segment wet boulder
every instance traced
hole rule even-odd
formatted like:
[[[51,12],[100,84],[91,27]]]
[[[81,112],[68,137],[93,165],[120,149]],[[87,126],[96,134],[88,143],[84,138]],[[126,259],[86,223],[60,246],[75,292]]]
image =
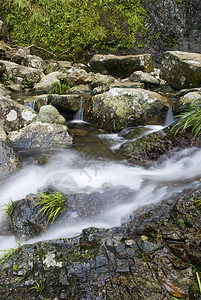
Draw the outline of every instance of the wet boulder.
[[[112,54],[107,55],[95,54],[88,63],[90,67],[90,70],[97,73],[98,72],[113,75],[111,76],[122,77],[128,77],[134,72],[138,70],[143,70],[141,71],[149,72],[153,71],[153,64],[152,57],[150,54],[132,55],[123,56],[111,55]]]
[[[0,118],[3,120],[5,132],[9,132],[13,130],[18,130],[31,123],[36,120],[37,116],[37,115],[34,111],[29,108],[22,105],[11,99],[7,96],[6,97],[1,95],[0,96]]]
[[[94,96],[91,100],[87,102],[84,113],[84,119],[96,127],[101,128],[107,130],[111,132],[121,130],[126,127],[150,124],[161,124],[164,122],[167,109],[167,99],[159,94],[146,90],[142,89],[122,88],[112,88],[107,92]]]
[[[70,136],[67,126],[54,123],[33,122],[29,125],[23,128],[18,131],[13,131],[9,133],[9,138],[12,143],[16,148],[29,149],[38,149],[61,148],[65,148],[69,147],[72,143],[72,137]]]
[[[53,123],[65,125],[66,123],[66,122],[65,118],[61,115],[59,113],[57,109],[51,105],[45,105],[41,107],[37,118],[37,121],[44,123]]]
[[[165,80],[176,89],[185,89],[190,88],[197,87],[201,86],[201,54],[197,53],[193,53],[176,51],[166,51],[162,59],[161,66],[160,77]]]

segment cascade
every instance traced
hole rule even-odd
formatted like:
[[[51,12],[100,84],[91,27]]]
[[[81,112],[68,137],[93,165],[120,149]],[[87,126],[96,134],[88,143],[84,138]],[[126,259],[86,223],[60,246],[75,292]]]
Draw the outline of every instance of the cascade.
[[[84,106],[84,102],[83,100],[84,100],[83,96],[81,96],[80,103],[80,107],[76,114],[74,116],[74,121],[81,122],[83,122]]]

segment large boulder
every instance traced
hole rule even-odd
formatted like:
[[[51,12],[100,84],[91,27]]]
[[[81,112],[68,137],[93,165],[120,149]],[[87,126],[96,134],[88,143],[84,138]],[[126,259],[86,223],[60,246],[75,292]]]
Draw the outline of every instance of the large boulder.
[[[91,71],[103,73],[104,72],[111,75],[121,77],[129,77],[134,71],[141,70],[146,72],[150,72],[154,70],[153,66],[152,57],[150,54],[134,55],[121,56],[113,55],[105,55],[97,54],[93,56],[89,62],[89,64]]]
[[[68,132],[68,128],[64,125],[52,123],[33,122],[33,123],[23,128],[18,131],[13,131],[9,133],[9,138],[15,148],[32,149],[39,149],[60,148],[65,148],[69,147],[72,143],[72,138]]]
[[[55,84],[60,84],[60,80],[58,80],[64,76],[65,75],[61,72],[56,71],[58,72],[53,72],[47,75],[42,77],[41,81],[36,84],[35,83],[34,90],[35,92],[40,94],[45,93],[51,93],[53,90]]]
[[[9,132],[13,130],[18,130],[36,120],[37,116],[37,115],[34,111],[27,107],[26,107],[11,99],[7,96],[7,97],[0,95],[0,117],[3,121],[6,132]]]
[[[156,93],[142,89],[122,88],[111,88],[109,91],[99,95],[94,96],[91,100],[87,102],[84,113],[84,119],[89,122],[96,127],[104,129],[110,131],[116,131],[121,130],[126,127],[133,126],[149,124],[159,124],[163,123],[165,118],[164,114],[166,114],[167,108],[166,104],[167,100],[166,98]]]
[[[193,53],[176,51],[166,51],[162,59],[160,77],[167,81],[172,86],[177,89],[181,89],[197,87],[201,86],[201,54],[197,53]]]
[[[14,62],[6,61],[1,60],[0,63],[1,64],[5,67],[5,71],[3,75],[3,79],[4,83],[7,87],[11,87],[11,84],[19,84],[21,88],[21,89],[28,88],[32,88],[36,83],[40,81],[42,73],[37,69],[33,68],[26,67],[15,63]]]

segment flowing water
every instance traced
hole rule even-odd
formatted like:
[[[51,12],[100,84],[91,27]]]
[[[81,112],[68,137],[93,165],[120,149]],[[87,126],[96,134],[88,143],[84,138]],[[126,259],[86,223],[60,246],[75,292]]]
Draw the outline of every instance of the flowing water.
[[[86,124],[77,124],[82,127],[72,127],[72,132],[74,129],[77,135],[74,140],[74,145],[72,149],[58,150],[48,153],[51,157],[50,162],[42,166],[36,164],[37,159],[44,153],[35,153],[21,152],[23,163],[23,168],[9,178],[0,188],[0,205],[4,205],[10,199],[14,200],[22,199],[28,194],[42,191],[50,185],[65,193],[103,191],[103,188],[106,183],[114,186],[120,185],[124,185],[132,189],[136,194],[129,203],[122,203],[92,219],[75,218],[72,214],[67,225],[61,227],[54,227],[41,236],[26,242],[31,243],[42,240],[76,236],[85,228],[90,227],[101,227],[108,228],[114,226],[118,226],[127,220],[134,210],[144,205],[158,202],[171,197],[172,195],[190,187],[200,186],[201,170],[201,150],[197,148],[192,147],[176,153],[169,159],[160,164],[147,168],[140,166],[132,166],[118,156],[117,150],[126,140],[116,134],[104,134]],[[13,236],[0,236],[0,250],[17,246],[17,242]],[[160,130],[161,126],[147,126],[148,132]],[[1,219],[4,212],[0,212]]]

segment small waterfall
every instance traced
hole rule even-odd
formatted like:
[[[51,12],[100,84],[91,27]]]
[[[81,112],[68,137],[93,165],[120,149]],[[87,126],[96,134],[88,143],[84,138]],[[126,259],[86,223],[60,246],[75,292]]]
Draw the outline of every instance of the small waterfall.
[[[174,121],[173,112],[172,111],[172,107],[170,106],[167,112],[165,121],[164,125],[165,127],[173,123]]]
[[[33,110],[35,110],[35,107],[36,101],[34,100],[30,101],[24,101],[24,105],[29,108]]]
[[[84,107],[84,103],[83,99],[84,101],[83,95],[80,100],[80,107],[76,114],[74,116],[74,121],[78,121],[83,122]]]

